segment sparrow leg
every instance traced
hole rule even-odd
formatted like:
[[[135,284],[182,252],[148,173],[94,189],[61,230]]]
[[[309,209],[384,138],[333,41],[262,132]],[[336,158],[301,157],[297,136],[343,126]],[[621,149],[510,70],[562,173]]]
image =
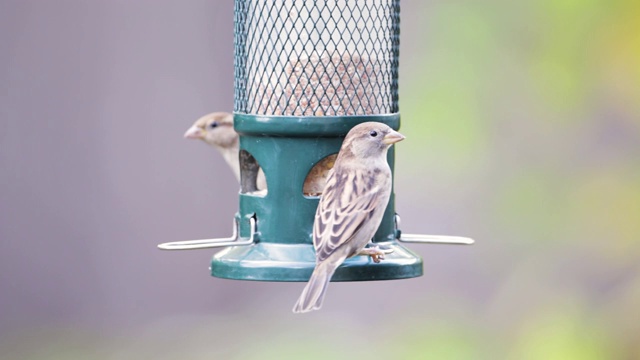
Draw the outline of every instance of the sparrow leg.
[[[366,255],[371,257],[375,263],[378,263],[385,258],[385,254],[387,254],[393,252],[393,249],[381,250],[378,246],[374,246],[372,247],[368,247],[361,250],[358,254],[359,255]]]

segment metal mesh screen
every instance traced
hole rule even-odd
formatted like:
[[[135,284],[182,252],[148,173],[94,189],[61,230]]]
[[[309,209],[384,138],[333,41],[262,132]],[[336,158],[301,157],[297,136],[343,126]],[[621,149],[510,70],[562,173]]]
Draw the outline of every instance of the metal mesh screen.
[[[398,112],[399,0],[235,0],[235,97],[234,112],[261,115],[313,116],[385,114]]]

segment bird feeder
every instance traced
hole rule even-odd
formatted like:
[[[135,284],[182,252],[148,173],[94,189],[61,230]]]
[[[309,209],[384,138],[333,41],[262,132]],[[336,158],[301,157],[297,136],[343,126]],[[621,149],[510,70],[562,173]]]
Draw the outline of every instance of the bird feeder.
[[[211,276],[230,279],[270,281],[307,281],[315,266],[315,253],[312,241],[312,229],[323,181],[348,131],[361,122],[374,121],[384,123],[397,131],[401,125],[398,104],[399,25],[400,19],[399,0],[342,0],[326,1],[304,0],[236,0],[234,22],[235,50],[235,75],[234,128],[240,135],[240,151],[241,187],[239,195],[239,210],[234,219],[234,235],[230,238],[174,242],[159,245],[164,249],[225,248],[212,257]],[[452,237],[433,237],[422,235],[404,235],[399,231],[393,192],[381,223],[372,241],[388,253],[382,262],[376,263],[368,256],[357,256],[347,259],[334,274],[332,281],[385,280],[417,277],[423,274],[423,259],[400,242],[439,242],[457,244],[473,243],[472,239]],[[258,189],[256,184],[259,168],[265,173],[267,189]],[[394,170],[394,148],[388,151],[389,166]]]

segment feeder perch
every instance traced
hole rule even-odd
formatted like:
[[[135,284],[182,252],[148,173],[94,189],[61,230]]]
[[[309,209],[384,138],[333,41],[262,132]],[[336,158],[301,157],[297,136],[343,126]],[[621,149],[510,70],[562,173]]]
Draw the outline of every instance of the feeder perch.
[[[159,245],[161,249],[174,250],[217,247],[225,248],[212,257],[211,276],[230,279],[272,281],[307,281],[315,266],[315,253],[312,243],[312,226],[320,195],[306,181],[308,176],[322,182],[348,131],[357,124],[369,121],[383,122],[395,130],[400,128],[400,115],[398,111],[399,0],[347,0],[325,1],[303,0],[235,0],[235,75],[234,128],[240,135],[241,187],[239,197],[239,209],[234,222],[234,235],[229,238],[174,242]],[[372,241],[389,253],[381,263],[374,263],[369,256],[357,256],[347,259],[335,272],[332,281],[385,280],[417,277],[423,274],[423,260],[400,242],[469,244],[474,242],[469,238],[401,234],[392,193],[385,215]],[[267,180],[267,190],[257,191],[256,179],[261,168]],[[394,170],[394,148],[388,151],[389,166]]]

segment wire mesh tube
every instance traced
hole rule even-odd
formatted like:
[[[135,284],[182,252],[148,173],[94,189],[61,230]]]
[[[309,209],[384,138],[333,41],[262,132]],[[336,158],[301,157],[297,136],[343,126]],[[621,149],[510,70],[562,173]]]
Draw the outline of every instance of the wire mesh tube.
[[[399,4],[399,0],[235,0],[235,112],[254,115],[325,116],[365,115],[397,113],[398,108]]]

